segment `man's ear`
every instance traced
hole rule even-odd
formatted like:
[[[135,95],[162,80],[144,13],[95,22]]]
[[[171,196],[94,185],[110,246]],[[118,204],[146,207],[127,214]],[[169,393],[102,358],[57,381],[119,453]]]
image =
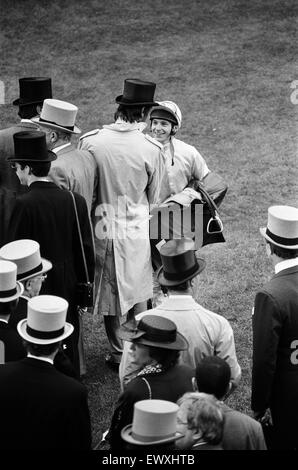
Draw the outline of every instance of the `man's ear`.
[[[195,377],[193,377],[192,380],[192,386],[194,391],[197,392],[199,391],[198,388],[197,382]]]
[[[38,115],[40,115],[42,110],[42,105],[37,105],[36,107],[36,111]]]
[[[172,125],[172,128],[171,135],[175,135],[176,134],[178,130],[178,126],[176,125]]]
[[[29,279],[24,282],[24,287],[27,292],[31,292],[32,288],[32,279]]]

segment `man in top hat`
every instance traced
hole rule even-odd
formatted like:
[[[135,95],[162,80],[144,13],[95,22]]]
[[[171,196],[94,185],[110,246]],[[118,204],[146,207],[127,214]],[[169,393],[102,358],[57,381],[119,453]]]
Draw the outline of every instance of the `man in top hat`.
[[[74,325],[75,331],[69,341],[67,352],[78,370],[78,353],[77,342],[79,334],[79,322],[76,298],[77,286],[78,282],[86,282],[86,276],[73,199],[68,191],[63,190],[49,180],[48,175],[52,161],[57,159],[56,154],[46,148],[46,138],[43,132],[36,132],[22,132],[14,135],[15,149],[15,156],[9,158],[16,171],[21,183],[29,187],[29,192],[16,198],[16,204],[12,215],[9,233],[12,241],[20,239],[31,239],[37,241],[40,246],[41,256],[50,260],[53,266],[44,284],[42,292],[58,295],[64,298],[69,302],[68,319]],[[92,231],[86,203],[83,197],[73,192],[79,221],[89,277],[92,283],[94,268],[94,251]]]
[[[53,366],[53,361],[59,349],[60,343],[71,335],[73,331],[73,326],[65,321],[66,317],[68,304],[66,300],[59,297],[46,295],[32,298],[28,303],[28,316],[17,325],[19,334],[25,342],[28,357],[22,360],[0,366],[0,412],[1,416],[0,437],[0,450],[7,450],[21,449],[26,450],[90,450],[91,440],[90,418],[85,387],[77,381],[57,371]]]
[[[77,192],[85,198],[89,213],[91,213],[92,202],[94,198],[95,185],[97,178],[97,164],[92,154],[85,150],[77,150],[71,141],[72,137],[81,133],[80,129],[75,124],[76,118],[78,110],[77,106],[67,102],[53,99],[45,99],[40,116],[32,119],[46,134],[47,147],[57,155],[57,159],[52,162],[49,174],[50,179],[61,188]]]
[[[52,97],[51,79],[46,77],[26,77],[19,79],[19,89],[20,97],[13,101],[13,105],[18,107],[21,120],[20,122],[8,128],[0,130],[0,246],[7,242],[8,238],[8,233],[7,233],[9,221],[15,200],[15,193],[21,194],[27,191],[24,186],[22,187],[15,173],[11,170],[10,165],[7,161],[7,157],[14,155],[14,148],[13,135],[17,132],[35,130],[39,127],[30,120],[40,113],[44,99]]]
[[[28,301],[32,298],[39,295],[43,282],[46,280],[48,271],[52,270],[52,262],[40,257],[40,247],[39,243],[33,240],[26,239],[24,240],[17,240],[4,245],[0,250],[0,259],[13,262],[17,265],[17,280],[21,283],[24,288],[23,292],[20,296],[16,309],[12,313],[9,319],[8,326],[16,330],[19,322],[27,317]],[[69,359],[65,354],[62,347],[55,357],[54,362],[55,367],[62,372],[70,376],[76,377],[76,372]],[[19,340],[19,335],[17,335]]]
[[[189,348],[181,353],[180,359],[182,363],[195,368],[205,356],[216,355],[226,360],[231,367],[232,377],[232,389],[238,385],[241,377],[241,369],[238,363],[236,355],[233,331],[228,321],[222,316],[207,310],[196,302],[192,296],[192,281],[205,267],[205,260],[196,257],[194,242],[190,239],[183,238],[171,240],[162,246],[160,250],[162,265],[158,272],[157,277],[159,284],[168,291],[168,295],[158,307],[141,313],[137,316],[138,320],[149,314],[159,315],[173,321],[176,325],[179,332],[185,336],[189,343]],[[139,369],[134,362],[127,342],[126,341],[119,371],[120,381],[123,388],[136,374]]]
[[[264,426],[272,417],[273,425],[273,439],[272,448],[277,449],[298,449],[298,402],[297,398],[298,394],[298,208],[287,206],[271,206],[268,210],[268,220],[267,227],[259,229],[266,242],[266,252],[274,267],[275,275],[256,295],[252,318],[253,334],[252,403],[255,418],[259,420]]]
[[[162,147],[158,142],[141,132],[146,126],[144,122],[152,106],[156,104],[154,100],[155,83],[134,79],[125,79],[123,94],[116,98],[118,108],[114,116],[116,122],[85,134],[80,139],[80,148],[91,152],[97,162],[99,173],[95,232],[97,263],[98,269],[95,283],[98,294],[96,309],[103,315],[107,334],[110,344],[111,354],[106,360],[116,363],[121,362],[122,343],[116,333],[121,316],[144,310],[148,299],[152,298],[152,274],[149,232],[149,204],[157,203],[164,166],[161,154]]]
[[[10,166],[7,162],[6,158],[14,155],[14,145],[13,136],[16,132],[37,130],[38,125],[32,122],[32,118],[40,114],[44,99],[48,98],[52,98],[52,93],[51,78],[45,77],[25,77],[19,79],[19,87],[20,97],[13,101],[13,105],[18,107],[18,114],[22,120],[15,125],[6,129],[0,130],[0,187],[4,187],[19,192],[21,188],[18,179],[11,170]]]
[[[10,315],[13,314],[16,308],[19,297],[23,294],[23,286],[17,279],[17,268],[16,264],[9,261],[0,260],[0,364],[21,359],[25,356],[25,351],[21,339],[15,330],[9,324]]]

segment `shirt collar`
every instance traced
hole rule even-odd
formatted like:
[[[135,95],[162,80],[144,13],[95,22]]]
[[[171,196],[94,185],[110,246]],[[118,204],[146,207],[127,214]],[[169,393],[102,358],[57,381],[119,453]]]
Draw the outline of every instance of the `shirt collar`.
[[[0,317],[0,322],[2,322],[8,324],[8,320],[1,318]]]
[[[23,118],[20,122],[22,123],[26,123],[35,124],[36,125],[32,120]]]
[[[53,151],[53,152],[57,154],[59,151],[71,145],[71,144],[69,141],[68,143],[61,145],[51,150]]]
[[[31,358],[46,362],[47,362],[53,365],[54,361],[50,358],[46,357],[42,357],[36,356],[32,354],[28,353],[27,356],[29,358]]]
[[[279,273],[279,272],[292,267],[297,266],[298,266],[298,257],[296,257],[296,258],[284,260],[280,262],[275,265],[275,274]]]
[[[183,310],[187,310],[195,308],[199,307],[198,306],[197,302],[194,300],[192,296],[188,294],[188,295],[171,294],[156,308],[159,310]]]

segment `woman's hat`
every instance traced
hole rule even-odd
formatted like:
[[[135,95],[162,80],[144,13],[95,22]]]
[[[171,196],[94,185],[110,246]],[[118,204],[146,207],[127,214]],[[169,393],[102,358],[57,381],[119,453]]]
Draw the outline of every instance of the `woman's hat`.
[[[13,101],[13,105],[21,106],[41,103],[47,98],[52,98],[52,93],[51,78],[45,77],[25,77],[19,79],[19,87],[20,97]]]
[[[267,227],[260,228],[261,235],[267,240],[277,246],[287,249],[298,249],[298,208],[290,206],[283,206],[271,206],[268,210],[268,220]]]
[[[17,326],[18,332],[22,338],[29,342],[43,345],[55,343],[63,340],[72,334],[74,327],[65,321],[68,307],[68,302],[64,299],[60,297],[49,295],[42,295],[31,298],[28,302],[27,318],[20,321]]]
[[[154,96],[156,84],[152,82],[144,81],[137,79],[125,79],[124,84],[124,89],[122,95],[116,97],[116,103],[128,106],[138,106],[145,105],[149,106],[158,105],[158,103],[154,102]]]
[[[22,284],[17,281],[17,266],[14,262],[4,260],[0,260],[0,302],[3,303],[12,301],[16,299],[22,295],[24,288]]]
[[[169,443],[183,437],[182,434],[176,431],[177,415],[179,409],[178,405],[169,401],[153,399],[154,400],[143,400],[135,403],[134,406],[133,423],[123,428],[121,432],[121,437],[127,442],[131,444],[147,446],[148,445],[156,445]]]
[[[204,269],[206,264],[204,259],[196,257],[195,248],[195,244],[192,239],[184,238],[180,239],[171,240],[164,244],[160,249],[162,264],[161,268],[157,271],[157,279],[161,286],[173,287],[183,283],[191,279],[200,273]]]
[[[47,149],[46,136],[44,132],[36,131],[25,131],[13,134],[15,152],[14,156],[8,157],[7,160],[11,162],[20,162],[18,163],[27,162],[46,163],[57,159],[57,155],[53,152]]]
[[[26,280],[44,273],[52,269],[52,262],[40,257],[40,246],[38,242],[28,239],[23,239],[11,242],[3,246],[0,250],[0,258],[14,262],[17,266],[17,279],[21,282]]]
[[[134,324],[130,321],[124,323],[118,330],[119,337],[123,340],[134,342],[145,345],[160,348],[180,351],[188,349],[189,344],[185,337],[177,331],[176,324],[172,321],[158,315],[146,315],[136,324]]]
[[[174,102],[170,101],[162,101],[158,102],[159,106],[158,107],[153,109],[150,114],[150,120],[155,119],[163,119],[169,121],[174,124],[178,126],[179,129],[181,127],[182,119],[182,114],[178,106]]]
[[[45,99],[43,105],[42,110],[40,116],[32,119],[32,121],[37,123],[41,126],[49,127],[55,130],[62,131],[67,133],[76,134],[80,134],[81,130],[75,125],[76,116],[78,111],[78,107],[70,103],[64,101],[53,99]]]

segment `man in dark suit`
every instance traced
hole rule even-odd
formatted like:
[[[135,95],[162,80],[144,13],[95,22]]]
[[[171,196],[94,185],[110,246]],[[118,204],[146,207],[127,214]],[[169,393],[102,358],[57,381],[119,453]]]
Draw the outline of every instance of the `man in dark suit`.
[[[12,262],[4,260],[0,260],[0,364],[25,358],[26,354],[21,339],[15,330],[9,325],[9,321],[11,314],[15,311],[19,297],[23,292],[23,287],[21,283],[17,281],[17,265]]]
[[[268,209],[268,226],[260,229],[262,235],[266,240],[266,251],[275,268],[275,275],[256,295],[252,320],[253,330],[253,359],[252,382],[252,408],[254,412],[254,417],[262,423],[265,429],[272,417],[273,427],[273,434],[271,447],[275,449],[298,449],[298,436],[297,432],[298,424],[298,209],[290,206],[273,206]]]
[[[66,300],[55,296],[38,296],[31,299],[28,303],[28,317],[18,324],[18,332],[26,343],[27,355],[25,359],[0,366],[0,413],[1,417],[0,436],[0,450],[7,450],[71,450],[78,451],[85,450],[90,450],[91,440],[90,418],[85,387],[77,381],[58,372],[53,366],[53,360],[59,348],[60,342],[67,338],[73,331],[73,326],[65,322],[68,304]]]
[[[7,157],[14,155],[14,147],[13,136],[16,132],[37,130],[38,126],[31,121],[32,118],[39,115],[41,110],[44,99],[53,97],[52,96],[51,78],[43,77],[25,77],[19,79],[19,85],[20,97],[12,102],[14,106],[18,106],[19,110],[18,113],[21,119],[20,122],[8,128],[0,130],[0,187],[5,187],[14,191],[20,192],[22,189],[18,180],[7,161]]]
[[[77,282],[86,282],[86,275],[83,260],[74,204],[70,193],[59,188],[47,178],[52,160],[56,159],[56,155],[52,152],[47,150],[45,134],[41,132],[23,132],[14,135],[15,149],[15,155],[10,159],[22,184],[29,186],[29,192],[17,198],[11,221],[9,233],[12,240],[23,239],[29,239],[36,240],[40,245],[41,256],[52,261],[53,268],[48,274],[42,293],[48,293],[58,295],[65,298],[69,302],[68,319],[74,326],[75,331],[66,351],[72,360],[75,366],[79,371],[77,346],[79,331],[79,323],[76,296]],[[89,277],[92,283],[94,274],[94,249],[92,231],[86,203],[83,197],[75,193],[74,194]]]

